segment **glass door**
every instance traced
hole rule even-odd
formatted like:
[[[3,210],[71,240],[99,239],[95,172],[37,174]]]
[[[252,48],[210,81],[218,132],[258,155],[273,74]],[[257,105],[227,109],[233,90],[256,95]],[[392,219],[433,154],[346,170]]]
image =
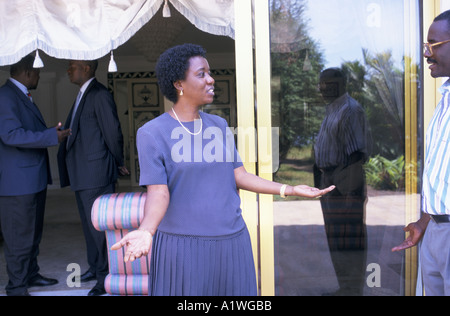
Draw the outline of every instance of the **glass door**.
[[[405,240],[403,227],[419,215],[419,182],[422,140],[422,119],[420,98],[421,30],[419,1],[389,0],[269,0],[271,79],[271,125],[279,128],[279,152],[272,176],[275,181],[290,184],[307,184],[313,186],[337,185],[337,189],[328,197],[313,201],[294,198],[281,199],[276,196],[273,205],[274,267],[275,295],[414,295],[417,263],[415,251],[392,253],[390,249]]]

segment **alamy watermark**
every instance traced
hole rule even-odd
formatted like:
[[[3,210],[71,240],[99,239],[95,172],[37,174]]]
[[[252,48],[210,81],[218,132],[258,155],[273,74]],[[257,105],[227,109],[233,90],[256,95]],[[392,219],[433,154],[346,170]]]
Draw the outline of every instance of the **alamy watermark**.
[[[67,286],[70,288],[80,288],[81,286],[81,268],[79,264],[75,263],[70,263],[67,267],[66,271],[71,273],[67,276],[66,281]]]
[[[216,127],[211,127],[205,128],[202,132],[197,135],[189,134],[183,127],[177,127],[172,130],[171,139],[178,141],[171,147],[171,158],[175,163],[190,162],[230,162],[259,163],[260,168],[260,172],[264,173],[277,171],[279,167],[279,127],[254,129],[256,128],[231,127],[226,129],[226,136],[222,128]],[[235,136],[244,138],[249,145],[247,148],[239,148],[239,155],[235,155]],[[273,146],[258,149],[258,138],[267,142]],[[194,130],[200,129],[199,123],[195,123]]]
[[[367,266],[366,272],[370,272],[366,279],[366,283],[369,288],[381,288],[381,268],[379,264],[375,263],[372,263]]]

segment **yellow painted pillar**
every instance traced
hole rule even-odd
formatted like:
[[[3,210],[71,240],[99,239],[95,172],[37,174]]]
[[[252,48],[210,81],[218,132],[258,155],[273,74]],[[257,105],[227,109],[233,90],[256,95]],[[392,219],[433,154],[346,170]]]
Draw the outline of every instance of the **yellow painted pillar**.
[[[257,118],[258,152],[258,168],[259,176],[265,179],[273,181],[272,153],[272,126],[271,103],[271,65],[269,5],[267,0],[256,0],[254,4],[255,28],[255,48],[256,82]],[[260,259],[261,289],[261,295],[266,296],[275,296],[274,247],[273,195],[259,195]]]
[[[247,172],[256,174],[255,112],[254,91],[254,87],[253,46],[253,35],[252,4],[251,0],[239,0],[234,1],[235,13],[235,43],[236,65],[236,86],[237,108],[237,146]],[[255,263],[255,267],[258,275],[258,213],[257,194],[242,190],[240,193],[243,215],[248,227],[252,242],[253,252]]]
[[[420,30],[418,30],[416,25],[418,13],[416,4],[408,0],[404,0],[404,32],[405,36],[404,40],[405,60],[405,128],[405,223],[418,221],[420,211],[418,189],[418,180],[420,176],[418,169],[418,86],[419,81],[418,66],[420,63],[420,51],[418,51],[420,42]],[[415,296],[417,280],[418,262],[417,248],[413,248],[405,251],[405,296]]]

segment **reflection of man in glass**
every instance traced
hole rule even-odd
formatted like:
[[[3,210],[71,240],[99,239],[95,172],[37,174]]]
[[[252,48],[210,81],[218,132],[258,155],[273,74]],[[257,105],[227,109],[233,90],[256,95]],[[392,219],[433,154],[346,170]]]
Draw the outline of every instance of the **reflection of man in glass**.
[[[366,236],[365,219],[366,185],[363,165],[368,157],[368,126],[364,111],[360,104],[346,92],[346,79],[341,70],[336,68],[331,68],[321,72],[319,88],[324,99],[328,104],[325,117],[315,143],[315,186],[323,188],[332,184],[337,186],[335,190],[321,198],[321,204],[324,217],[326,232],[331,255],[340,287],[339,294],[350,295],[361,295],[365,272],[365,258]]]

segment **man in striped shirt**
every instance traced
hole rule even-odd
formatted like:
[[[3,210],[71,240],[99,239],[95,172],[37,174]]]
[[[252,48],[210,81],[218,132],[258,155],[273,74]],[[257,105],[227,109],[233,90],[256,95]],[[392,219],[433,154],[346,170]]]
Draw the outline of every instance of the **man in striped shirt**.
[[[392,249],[398,251],[415,246],[423,239],[420,251],[420,256],[424,289],[427,296],[450,296],[450,179],[450,112],[449,108],[450,102],[450,79],[441,88],[443,97],[436,110],[427,132],[427,140],[423,179],[422,198],[422,215],[419,221],[406,226],[405,231],[410,233],[409,237],[400,245]],[[425,51],[424,55],[430,65],[431,74],[432,78],[450,77],[450,10],[436,17],[429,30],[428,41],[425,45]]]
[[[340,288],[334,295],[362,295],[366,265],[366,240],[365,205],[367,200],[365,175],[363,165],[368,159],[370,148],[370,138],[369,127],[363,107],[347,93],[347,78],[340,68],[330,68],[323,71],[320,76],[319,89],[327,106],[326,114],[315,141],[314,150],[315,161],[314,170],[316,187],[325,188],[331,185],[335,185],[336,189],[320,199],[330,253]]]

